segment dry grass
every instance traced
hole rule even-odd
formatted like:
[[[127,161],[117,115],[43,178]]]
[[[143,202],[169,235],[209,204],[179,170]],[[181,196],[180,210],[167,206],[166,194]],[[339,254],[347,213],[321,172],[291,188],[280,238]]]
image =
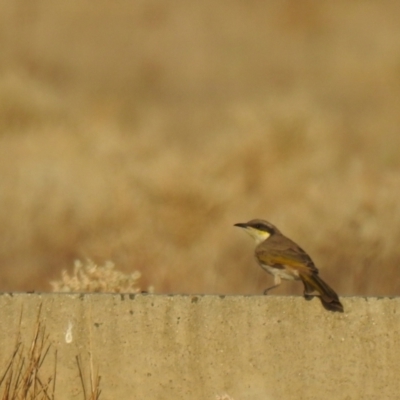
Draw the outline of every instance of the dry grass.
[[[400,292],[398,271],[400,230],[399,117],[397,100],[400,96],[398,44],[400,33],[400,5],[387,1],[322,3],[317,1],[201,3],[178,2],[171,5],[155,2],[101,2],[94,11],[91,2],[70,2],[66,6],[43,0],[30,2],[29,10],[18,3],[5,3],[1,17],[0,122],[0,261],[0,290],[49,290],[48,282],[55,279],[77,259],[91,258],[99,265],[110,259],[126,273],[141,271],[143,287],[153,284],[157,292],[260,293],[268,284],[268,277],[256,266],[252,256],[253,244],[232,225],[255,217],[267,218],[304,247],[313,257],[323,276],[341,294],[393,295]],[[302,288],[288,283],[275,293],[300,293]]]
[[[84,400],[99,400],[101,392],[100,385],[101,378],[98,372],[94,373],[92,364],[90,370],[90,378],[85,377],[83,368],[83,364],[80,357],[76,355],[77,366],[79,371],[79,375],[81,383],[83,390]],[[90,383],[90,387],[87,387],[87,381],[91,382]]]
[[[44,376],[42,367],[48,357],[51,347],[48,336],[45,331],[45,327],[40,319],[40,310],[39,310],[32,341],[30,347],[26,348],[22,341],[20,332],[17,337],[13,353],[4,371],[0,377],[1,400],[47,400],[54,399],[56,380],[56,370],[57,354],[55,350],[54,354],[54,372],[48,376]]]
[[[53,292],[97,292],[120,293],[138,293],[143,292],[137,284],[142,274],[138,271],[130,274],[123,273],[117,270],[112,262],[107,262],[103,265],[99,266],[89,259],[84,264],[80,261],[75,261],[74,269],[71,275],[65,270],[62,271],[62,276],[60,280],[50,282]],[[153,288],[149,287],[145,292],[153,292]]]
[[[24,344],[21,333],[21,323],[23,310],[21,310],[18,332],[14,349],[9,361],[5,366],[4,370],[0,371],[0,398],[3,400],[54,400],[56,391],[57,371],[57,350],[53,349],[43,321],[41,315],[42,306],[40,305],[31,343],[28,347]],[[89,369],[90,376],[85,375],[84,366],[80,355],[76,356],[77,368],[82,388],[83,400],[99,400],[101,392],[101,378],[98,371],[95,371],[91,353],[89,353],[90,361]],[[52,369],[46,366],[51,362],[48,358],[52,358],[54,363]],[[0,359],[2,365],[4,360]]]
[[[227,394],[223,394],[221,395],[216,395],[215,399],[218,400],[235,400],[232,397]]]

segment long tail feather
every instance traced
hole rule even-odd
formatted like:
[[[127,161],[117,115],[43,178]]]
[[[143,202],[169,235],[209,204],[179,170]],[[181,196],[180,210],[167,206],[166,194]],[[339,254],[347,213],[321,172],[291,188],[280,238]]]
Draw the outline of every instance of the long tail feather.
[[[320,278],[317,274],[309,275],[301,274],[301,278],[305,287],[305,294],[306,299],[310,299],[310,287],[313,291],[317,291],[320,295],[318,296],[324,308],[330,311],[344,312],[343,306],[340,301],[338,296],[334,290]]]

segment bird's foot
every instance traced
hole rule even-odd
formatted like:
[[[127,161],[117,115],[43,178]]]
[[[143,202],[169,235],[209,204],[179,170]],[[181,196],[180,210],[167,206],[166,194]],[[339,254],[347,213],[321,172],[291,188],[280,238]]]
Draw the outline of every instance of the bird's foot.
[[[305,300],[309,301],[313,299],[313,298],[319,296],[315,294],[305,293],[303,293],[303,297],[304,295]]]

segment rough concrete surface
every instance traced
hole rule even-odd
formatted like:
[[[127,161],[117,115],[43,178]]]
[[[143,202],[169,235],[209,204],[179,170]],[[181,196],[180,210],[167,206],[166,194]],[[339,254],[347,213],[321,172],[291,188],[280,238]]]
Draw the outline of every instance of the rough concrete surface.
[[[101,376],[101,399],[196,400],[215,399],[217,394],[229,394],[234,400],[307,399],[398,399],[400,395],[400,298],[343,298],[345,314],[333,313],[324,310],[318,300],[308,302],[299,297],[253,296],[153,295],[81,294],[4,294],[0,296],[1,327],[0,334],[0,376],[10,358],[19,330],[25,343],[31,343],[39,308],[42,303],[41,317],[53,349],[57,349],[57,368],[56,399],[84,399],[76,363],[76,355],[81,354],[85,374],[89,375],[91,363]],[[54,368],[51,351],[44,366],[50,371]]]

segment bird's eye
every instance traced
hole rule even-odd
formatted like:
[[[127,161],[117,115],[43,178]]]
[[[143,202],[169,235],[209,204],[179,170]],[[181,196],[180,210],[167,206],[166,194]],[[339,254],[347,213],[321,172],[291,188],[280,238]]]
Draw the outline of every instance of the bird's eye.
[[[261,224],[257,224],[256,227],[256,229],[261,230],[262,230],[262,225]]]

